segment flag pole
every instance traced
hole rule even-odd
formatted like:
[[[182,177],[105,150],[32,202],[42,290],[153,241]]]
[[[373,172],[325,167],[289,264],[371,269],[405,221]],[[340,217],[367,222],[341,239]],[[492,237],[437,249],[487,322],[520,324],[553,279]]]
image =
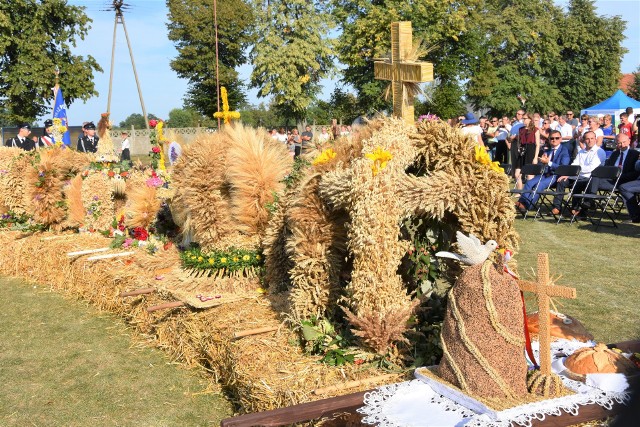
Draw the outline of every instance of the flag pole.
[[[55,71],[55,84],[52,90],[53,90],[53,98],[52,113],[52,117],[55,113],[55,105],[56,101],[57,93],[59,89],[59,74],[60,70],[59,70],[58,66],[56,66]]]

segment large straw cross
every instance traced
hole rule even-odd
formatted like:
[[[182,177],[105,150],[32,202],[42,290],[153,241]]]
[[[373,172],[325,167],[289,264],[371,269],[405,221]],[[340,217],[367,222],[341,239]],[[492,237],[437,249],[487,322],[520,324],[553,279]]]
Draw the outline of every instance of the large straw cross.
[[[391,27],[391,56],[390,60],[374,62],[374,77],[379,80],[388,80],[392,81],[393,105],[393,112],[394,116],[403,118],[406,123],[414,124],[414,100],[412,94],[403,90],[404,82],[411,82],[419,83],[433,81],[433,64],[428,62],[406,60],[412,49],[412,26],[410,20],[402,22],[392,22]]]
[[[532,292],[536,294],[539,316],[540,369],[541,374],[546,375],[551,374],[550,339],[550,306],[549,302],[551,297],[558,297],[576,299],[576,289],[572,288],[554,285],[549,276],[549,265],[548,254],[544,253],[539,253],[537,263],[537,282],[531,282],[522,280],[518,281],[518,285],[521,290],[525,292]]]

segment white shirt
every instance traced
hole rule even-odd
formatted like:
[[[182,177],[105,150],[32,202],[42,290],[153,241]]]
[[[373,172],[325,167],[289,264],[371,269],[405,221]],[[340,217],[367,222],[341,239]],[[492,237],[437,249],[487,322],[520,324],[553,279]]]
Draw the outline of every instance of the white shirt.
[[[277,134],[273,137],[278,141],[286,144],[288,139],[287,135],[286,134],[276,133]]]
[[[477,124],[473,125],[470,125],[466,126],[461,129],[462,133],[466,135],[470,135],[477,141],[482,141],[481,137],[483,132],[482,128]]]
[[[570,124],[566,122],[564,125],[559,125],[558,129],[556,130],[560,131],[561,135],[563,139],[571,139],[573,136],[573,128]]]
[[[591,172],[597,167],[606,162],[606,154],[604,150],[596,145],[594,145],[590,150],[582,149],[579,151],[575,159],[572,163],[572,165],[578,165],[582,168],[579,177],[586,179],[590,178]]]
[[[330,134],[328,133],[320,133],[317,137],[318,141],[321,142],[325,142],[329,140],[330,138]]]
[[[125,138],[121,143],[121,150],[130,149],[130,143],[128,139],[129,138]]]

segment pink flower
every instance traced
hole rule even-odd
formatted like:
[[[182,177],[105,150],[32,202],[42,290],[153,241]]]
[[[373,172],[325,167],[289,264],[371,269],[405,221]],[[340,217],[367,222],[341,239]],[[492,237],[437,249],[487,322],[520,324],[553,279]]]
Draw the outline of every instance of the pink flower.
[[[160,153],[160,148],[157,146],[153,146],[152,148],[152,152],[155,153]]]
[[[123,246],[123,248],[129,248],[133,242],[133,239],[129,238],[128,238],[124,241]]]
[[[149,120],[149,125],[151,128],[155,128],[157,125],[158,121],[154,119],[150,119],[152,120]]]

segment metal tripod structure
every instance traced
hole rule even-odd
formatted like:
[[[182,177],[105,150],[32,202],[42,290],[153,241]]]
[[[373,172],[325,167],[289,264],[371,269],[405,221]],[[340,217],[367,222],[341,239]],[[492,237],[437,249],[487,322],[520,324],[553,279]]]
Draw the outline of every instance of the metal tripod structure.
[[[122,0],[113,0],[111,8],[109,10],[115,11],[113,38],[110,74],[108,100],[107,109],[107,113],[110,113],[110,106],[111,102],[114,68],[114,67],[117,27],[118,23],[122,24],[129,52],[134,75],[142,109],[146,127],[149,130],[149,122],[146,110],[140,85],[136,69],[133,52],[131,46],[124,18],[123,10],[129,6]]]

